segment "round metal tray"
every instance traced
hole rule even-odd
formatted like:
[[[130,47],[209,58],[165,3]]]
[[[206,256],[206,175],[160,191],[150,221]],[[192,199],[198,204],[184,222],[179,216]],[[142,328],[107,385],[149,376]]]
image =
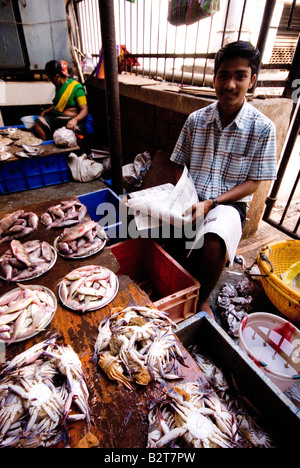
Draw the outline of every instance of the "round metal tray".
[[[28,335],[24,336],[21,338],[16,338],[13,342],[13,343],[20,342],[27,340],[37,335],[43,331],[50,324],[54,317],[56,313],[57,309],[57,299],[53,291],[48,288],[44,286],[38,285],[27,285],[26,288],[31,289],[41,289],[48,294],[52,298],[54,305],[54,309],[52,313],[47,321],[44,325],[42,330],[37,330]],[[23,289],[19,287],[8,292],[1,296],[1,299],[6,297],[17,291]],[[11,340],[0,340],[2,342],[7,343]]]
[[[62,239],[63,234],[59,236],[54,240],[54,247],[56,250],[59,256],[63,258],[72,260],[72,259],[76,260],[80,259],[84,259],[92,256],[100,252],[105,246],[107,241],[105,240],[103,240],[103,244],[101,245],[97,248],[88,252],[84,255],[80,255],[72,254],[69,255],[65,254],[62,253],[58,250],[57,245],[60,239],[61,237]],[[97,237],[102,240],[98,235]]]
[[[8,280],[4,277],[1,275],[0,274],[0,279],[1,279],[7,282],[12,283],[16,282],[21,283],[25,282],[30,281],[37,278],[41,276],[50,270],[55,264],[57,260],[57,253],[55,248],[49,244],[48,245],[50,246],[53,253],[53,258],[52,260],[44,270],[27,278],[15,279]]]
[[[63,300],[61,292],[61,285],[59,285],[58,290],[58,296],[62,304],[67,308],[74,311],[83,313],[87,313],[96,310],[98,310],[104,307],[110,303],[116,296],[118,292],[119,288],[119,282],[117,276],[112,271],[105,267],[101,266],[101,268],[110,272],[110,274],[114,275],[115,279],[115,285],[114,291],[113,291],[111,296],[107,298],[107,300],[102,303],[100,307],[99,306],[92,308],[89,309],[85,311],[82,311],[79,309],[71,306]],[[72,271],[76,271],[81,269],[79,268],[75,270]],[[68,273],[71,274],[72,272]]]

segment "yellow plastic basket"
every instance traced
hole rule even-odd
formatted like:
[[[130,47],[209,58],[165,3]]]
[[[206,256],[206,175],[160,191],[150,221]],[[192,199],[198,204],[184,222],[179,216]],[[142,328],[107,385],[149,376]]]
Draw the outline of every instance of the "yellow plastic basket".
[[[285,284],[281,279],[281,275],[287,271],[293,264],[300,260],[300,240],[282,240],[272,242],[262,248],[257,259],[257,264],[260,270],[262,285],[269,299],[280,312],[292,321],[300,323],[300,293],[295,289]]]

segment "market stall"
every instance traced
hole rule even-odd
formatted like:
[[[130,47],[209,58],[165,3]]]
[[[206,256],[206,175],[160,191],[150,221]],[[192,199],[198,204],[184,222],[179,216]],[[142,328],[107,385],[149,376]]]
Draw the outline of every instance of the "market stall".
[[[198,314],[176,326],[162,310],[158,310],[143,290],[121,268],[112,248],[104,242],[94,250],[74,255],[54,248],[61,241],[67,241],[72,226],[59,226],[63,218],[50,219],[52,215],[73,206],[82,209],[79,201],[75,196],[63,200],[51,200],[31,206],[29,212],[18,212],[11,218],[5,207],[1,208],[0,219],[8,221],[0,224],[0,301],[19,288],[48,291],[57,307],[41,331],[27,335],[18,335],[14,327],[4,341],[5,351],[0,374],[3,410],[0,422],[3,431],[11,427],[11,436],[2,435],[1,446],[25,446],[38,443],[28,426],[34,427],[36,415],[42,413],[44,420],[51,422],[51,414],[44,410],[48,398],[54,396],[43,386],[50,376],[38,377],[40,363],[29,378],[26,373],[23,391],[17,383],[25,364],[14,367],[21,354],[29,350],[31,354],[24,357],[27,364],[39,362],[35,352],[37,345],[43,363],[58,356],[59,346],[68,347],[77,355],[74,365],[74,355],[58,362],[58,369],[63,373],[50,388],[57,389],[62,377],[67,377],[68,405],[62,422],[54,433],[60,436],[56,445],[52,436],[40,445],[56,447],[94,446],[107,449],[160,448],[173,446],[184,447],[268,447],[285,445],[287,440],[293,440],[299,432],[299,420],[298,410],[235,345],[225,332],[208,317]],[[91,293],[87,289],[96,285],[96,274],[100,273],[100,289],[106,287],[102,272],[109,272],[109,278],[113,278],[115,290],[97,307],[88,307],[92,302],[84,302],[84,307],[74,307],[74,303],[66,301],[61,284],[73,289],[72,297],[80,301]],[[39,242],[44,255],[52,255],[47,267],[26,278],[27,268],[18,269],[25,245]],[[18,411],[13,411],[12,416],[5,416],[5,391],[11,391],[11,397],[22,398],[31,403],[34,409],[26,425],[18,420]],[[94,224],[84,208],[74,218],[74,229],[80,232],[88,226],[94,228]],[[214,362],[219,362],[235,385],[233,394],[228,393],[229,387]],[[90,269],[94,277],[83,292],[79,273]],[[12,252],[13,270],[3,268],[3,258]],[[12,242],[5,227],[24,235]],[[33,392],[32,379],[38,379],[38,387],[45,389],[38,396]],[[78,384],[88,391],[84,402],[79,401]],[[211,362],[198,355],[198,349],[211,354]],[[1,302],[0,321],[9,312]],[[146,367],[144,357],[150,354],[150,348],[153,354]],[[16,311],[12,300],[11,316]],[[175,407],[179,412],[181,419],[176,418]],[[263,428],[256,425],[258,416]],[[230,403],[228,409],[224,403],[226,398]],[[25,274],[22,281],[15,276]],[[240,420],[240,414],[246,415],[246,419]],[[6,383],[11,371],[12,380]],[[24,219],[28,221],[28,226],[23,225]],[[205,431],[200,430],[204,421]],[[271,436],[264,430],[271,429]],[[61,428],[65,436],[61,439]],[[70,239],[72,244],[74,230]]]
[[[20,353],[55,333],[61,338],[66,345],[70,345],[80,358],[90,394],[90,404],[93,422],[91,428],[91,433],[97,437],[100,447],[145,447],[147,438],[147,410],[149,387],[137,387],[135,391],[130,391],[114,381],[109,380],[93,359],[95,342],[97,337],[99,324],[106,315],[110,315],[111,309],[116,307],[125,308],[130,305],[137,305],[144,306],[150,303],[148,296],[126,275],[118,276],[118,291],[114,299],[106,306],[97,310],[84,313],[73,311],[63,305],[58,294],[58,283],[62,278],[73,270],[88,265],[100,265],[107,268],[113,272],[118,272],[119,264],[109,248],[105,247],[98,253],[86,258],[77,260],[64,258],[58,254],[55,264],[44,274],[22,284],[31,284],[45,286],[55,293],[57,300],[57,310],[51,322],[44,331],[27,340],[16,342],[6,346],[6,358],[8,362]],[[24,239],[19,239],[23,243],[31,240],[38,239],[52,245],[63,229],[49,229],[40,222],[37,229]],[[70,446],[74,447],[87,432],[86,421],[79,421],[69,425],[70,437]],[[190,356],[185,351],[186,359],[186,367],[182,366],[184,376],[194,378],[202,373]],[[40,218],[50,206],[57,205],[60,201],[51,200],[50,202],[37,204],[30,208]],[[16,288],[16,282],[8,282],[1,279],[0,284],[0,296]],[[3,242],[0,246],[0,256],[10,247],[8,242]],[[1,219],[6,215],[4,206],[1,210]]]

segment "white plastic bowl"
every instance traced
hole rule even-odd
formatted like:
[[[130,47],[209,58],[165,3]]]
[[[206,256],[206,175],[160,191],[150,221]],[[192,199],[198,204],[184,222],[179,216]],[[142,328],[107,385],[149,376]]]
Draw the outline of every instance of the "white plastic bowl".
[[[239,330],[239,345],[279,388],[284,392],[300,378],[300,332],[294,325],[278,316],[268,313],[258,312],[249,315],[242,320]]]
[[[33,115],[29,116],[25,116],[21,118],[22,123],[23,123],[26,128],[26,129],[30,130],[34,128],[34,123],[36,119],[39,116]]]

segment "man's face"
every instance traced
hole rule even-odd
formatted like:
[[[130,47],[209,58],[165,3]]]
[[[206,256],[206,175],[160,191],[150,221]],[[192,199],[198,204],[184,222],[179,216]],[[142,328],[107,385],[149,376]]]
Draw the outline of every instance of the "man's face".
[[[225,111],[229,112],[237,110],[243,105],[245,95],[254,84],[256,79],[256,75],[251,76],[251,69],[248,60],[243,58],[234,58],[223,61],[214,78],[214,86],[219,102],[219,106]]]

